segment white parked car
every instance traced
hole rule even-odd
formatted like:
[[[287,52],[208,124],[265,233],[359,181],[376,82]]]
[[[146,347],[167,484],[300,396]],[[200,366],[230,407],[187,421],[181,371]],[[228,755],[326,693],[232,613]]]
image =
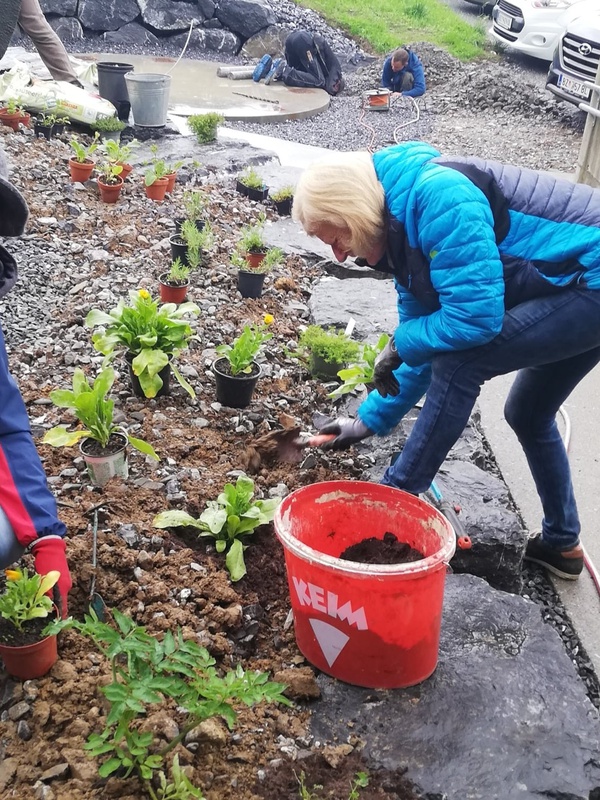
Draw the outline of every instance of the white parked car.
[[[569,22],[585,13],[600,11],[600,0],[515,0],[511,3],[506,0],[498,0],[492,12],[493,23],[490,33],[498,41],[522,53],[547,61],[552,61],[555,50]]]
[[[564,34],[561,38],[548,74],[546,88],[558,98],[577,105],[591,101],[591,91],[586,83],[594,83],[600,62],[600,11],[599,13],[582,15],[569,23]]]

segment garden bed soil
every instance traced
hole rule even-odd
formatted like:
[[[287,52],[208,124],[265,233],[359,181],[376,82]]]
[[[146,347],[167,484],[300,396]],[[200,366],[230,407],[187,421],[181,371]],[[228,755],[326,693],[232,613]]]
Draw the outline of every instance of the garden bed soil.
[[[92,307],[112,308],[130,289],[155,287],[155,275],[167,263],[172,220],[181,204],[181,187],[160,207],[145,198],[143,184],[126,184],[118,215],[85,188],[73,194],[66,166],[69,146],[59,140],[34,140],[32,135],[7,138],[14,179],[31,206],[27,237],[7,244],[20,263],[21,282],[42,280],[42,287],[31,305],[32,293],[15,290],[2,312],[11,366],[29,411],[38,448],[67,527],[68,559],[73,579],[68,612],[80,620],[90,608],[92,586],[107,615],[116,608],[158,637],[177,629],[209,650],[222,674],[240,664],[246,669],[264,671],[285,685],[293,707],[261,704],[249,709],[242,705],[232,731],[218,717],[205,724],[196,751],[179,746],[180,761],[208,800],[279,800],[300,796],[296,775],[305,774],[306,786],[323,785],[313,797],[345,800],[357,771],[371,771],[360,759],[361,742],[315,744],[307,727],[312,706],[320,697],[315,672],[299,652],[289,620],[290,605],[283,551],[270,525],[245,538],[247,575],[234,585],[211,539],[200,538],[195,528],[153,529],[153,516],[168,509],[183,509],[195,517],[246,467],[246,451],[264,432],[283,427],[311,431],[314,410],[331,411],[327,387],[311,378],[299,362],[286,355],[290,340],[296,340],[312,282],[323,274],[321,265],[293,255],[275,270],[268,297],[243,301],[236,290],[237,271],[229,265],[229,251],[240,224],[256,222],[261,209],[235,194],[234,179],[225,187],[205,181],[217,241],[192,291],[203,312],[192,324],[198,335],[178,360],[197,392],[193,401],[178,384],[170,396],[149,400],[133,396],[126,369],[118,369],[113,394],[118,421],[130,426],[131,434],[153,443],[161,459],[158,465],[134,450],[129,455],[130,475],[127,481],[114,477],[101,489],[92,486],[77,448],[54,448],[40,444],[45,431],[56,424],[74,425],[72,414],[49,403],[50,390],[70,387],[74,365],[93,376],[101,359],[93,350],[85,316]],[[109,666],[89,641],[72,630],[59,635],[59,659],[48,675],[25,686],[0,673],[1,797],[38,800],[40,776],[59,800],[140,800],[145,796],[137,779],[99,778],[98,763],[83,750],[89,734],[101,732],[107,704],[99,688],[109,680]],[[246,322],[261,322],[267,312],[274,317],[261,377],[250,408],[241,411],[216,404],[212,364],[217,343],[231,342]],[[362,467],[344,455],[312,450],[306,466],[263,459],[253,471],[257,496],[290,491],[314,482],[362,477]],[[382,771],[358,795],[365,799],[409,800],[412,794],[402,777]],[[164,746],[181,720],[175,708],[153,706],[146,721]],[[47,256],[56,241],[70,255],[67,267],[57,270]],[[24,719],[11,719],[10,709],[25,698]],[[102,249],[106,258],[88,258],[90,248]],[[39,177],[28,178],[30,165],[38,164]],[[23,324],[19,303],[29,303]],[[91,566],[96,539],[96,568]],[[33,568],[31,555],[23,563]]]
[[[104,448],[98,440],[89,438],[82,440],[81,447],[82,452],[91,457],[107,457],[121,451],[127,445],[127,441],[122,434],[112,434]]]

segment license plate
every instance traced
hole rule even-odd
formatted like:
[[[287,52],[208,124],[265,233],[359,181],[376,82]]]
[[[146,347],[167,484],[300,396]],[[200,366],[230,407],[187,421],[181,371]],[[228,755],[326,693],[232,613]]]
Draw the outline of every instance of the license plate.
[[[511,31],[512,22],[512,18],[510,15],[500,12],[499,11],[496,18],[496,22],[498,26],[506,29]]]
[[[568,92],[584,99],[588,99],[590,91],[583,83],[575,80],[567,76],[560,74],[558,77],[558,86]]]

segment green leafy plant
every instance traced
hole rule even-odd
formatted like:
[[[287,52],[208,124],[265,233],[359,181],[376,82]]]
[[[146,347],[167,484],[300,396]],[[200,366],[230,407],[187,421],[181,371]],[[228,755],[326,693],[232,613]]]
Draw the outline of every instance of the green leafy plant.
[[[100,117],[90,126],[93,130],[101,132],[119,132],[125,129],[126,124],[115,116],[107,117]]]
[[[70,140],[70,144],[75,154],[74,158],[79,163],[84,163],[92,160],[92,156],[98,147],[99,143],[99,133],[95,132],[93,140],[89,146],[84,146],[74,137]]]
[[[185,284],[189,281],[190,271],[190,267],[183,264],[182,263],[180,258],[176,258],[172,263],[169,271],[164,278],[165,282],[174,285],[180,285]]]
[[[28,621],[49,616],[53,609],[53,601],[46,593],[56,584],[60,577],[60,572],[54,570],[49,572],[44,577],[34,573],[30,576],[27,570],[6,569],[5,572],[7,580],[5,591],[0,597],[0,615],[14,625],[19,631],[23,630],[23,625]]]
[[[196,270],[202,261],[202,251],[210,249],[214,242],[214,235],[210,223],[206,221],[201,231],[192,220],[186,219],[181,226],[180,233],[181,237],[187,245],[187,259],[191,269]]]
[[[368,773],[364,772],[357,772],[351,784],[350,792],[348,796],[348,800],[358,800],[359,796],[359,789],[366,788],[369,784],[369,778]]]
[[[65,125],[70,124],[71,120],[68,116],[57,116],[55,122],[55,124],[61,125]]]
[[[143,440],[131,436],[123,426],[115,424],[113,420],[114,408],[114,401],[107,397],[114,383],[115,373],[113,367],[106,367],[98,375],[91,386],[82,368],[75,368],[72,383],[72,390],[55,390],[50,393],[50,398],[54,404],[61,408],[68,408],[73,410],[77,419],[85,428],[69,432],[64,426],[58,426],[47,431],[41,442],[57,447],[72,446],[82,439],[89,438],[98,441],[102,448],[106,448],[112,435],[116,433],[123,435],[131,446],[156,460],[159,458],[151,445]]]
[[[108,160],[114,163],[127,163],[135,147],[138,147],[140,143],[135,139],[127,144],[123,145],[112,139],[107,139],[99,146],[105,153]]]
[[[275,267],[281,264],[284,258],[284,252],[279,248],[273,247],[268,249],[265,257],[260,265],[260,269],[266,272],[271,271]]]
[[[217,354],[227,359],[230,366],[231,374],[235,376],[241,373],[249,374],[252,369],[252,364],[265,342],[273,337],[268,328],[274,319],[271,315],[266,314],[262,323],[253,323],[245,325],[241,334],[230,344],[223,344],[216,347]]]
[[[271,199],[275,202],[281,202],[288,199],[293,198],[294,194],[295,187],[291,185],[288,185],[281,188],[270,193]]]
[[[301,334],[299,340],[299,347],[301,351],[306,351],[321,358],[328,363],[335,363],[344,364],[356,359],[360,350],[360,344],[348,338],[343,332],[332,329],[327,330],[317,325],[309,325]]]
[[[386,334],[382,334],[375,345],[363,344],[360,351],[357,361],[349,364],[346,368],[342,369],[338,372],[338,376],[342,380],[342,384],[327,396],[336,399],[355,390],[360,385],[369,385],[373,383],[374,370],[375,360],[385,347],[390,337]]]
[[[291,704],[283,695],[284,685],[269,681],[267,673],[246,671],[239,666],[221,676],[215,668],[215,662],[206,649],[191,640],[184,640],[181,629],[166,632],[160,641],[128,617],[115,609],[111,612],[116,627],[100,620],[93,610],[80,621],[72,618],[55,622],[46,628],[47,634],[55,634],[67,629],[74,629],[94,644],[110,665],[111,682],[100,688],[108,704],[108,714],[101,718],[102,730],[89,736],[85,748],[91,756],[102,759],[98,772],[103,779],[116,773],[121,777],[137,776],[151,800],[187,800],[203,796],[184,775],[174,757],[170,763],[170,780],[167,775],[169,754],[203,721],[217,716],[222,717],[232,729],[237,717],[235,707],[241,704],[251,707],[260,702]],[[159,707],[168,705],[170,709],[177,708],[180,732],[165,745],[155,731],[140,731],[140,724]]]
[[[20,99],[11,97],[4,100],[2,104],[8,114],[12,115],[18,113],[23,113]]]
[[[238,176],[238,181],[248,188],[260,190],[265,190],[265,185],[263,180],[261,177],[253,167],[248,167],[245,171]]]
[[[192,115],[188,117],[188,125],[196,137],[198,142],[202,144],[213,141],[217,138],[217,127],[224,122],[224,116],[214,112]]]
[[[119,183],[121,172],[122,174],[123,169],[122,165],[116,163],[111,161],[103,161],[97,168],[100,173],[100,177],[103,183],[110,185],[113,185]]]
[[[105,364],[109,363],[119,351],[126,351],[132,359],[132,367],[146,397],[153,398],[164,384],[158,373],[169,363],[174,376],[191,397],[195,397],[194,390],[178,371],[171,360],[187,347],[194,335],[191,326],[183,317],[188,314],[197,315],[201,311],[195,303],[187,302],[179,305],[167,303],[160,306],[145,289],[129,291],[130,305],[122,298],[116,307],[107,313],[99,309],[91,309],[86,318],[86,325],[93,328],[99,326],[99,331],[92,335],[94,348],[105,356]]]
[[[281,499],[254,500],[254,481],[245,475],[239,475],[235,484],[227,483],[215,502],[210,500],[198,520],[181,510],[171,510],[160,513],[153,520],[153,526],[162,529],[172,527],[188,526],[201,530],[200,536],[214,538],[217,553],[226,552],[226,566],[232,581],[238,581],[247,573],[243,554],[244,548],[240,537],[251,533],[259,526],[270,522]]]
[[[57,122],[57,118],[55,114],[40,112],[36,117],[36,124],[37,124],[43,127],[51,127]]]
[[[294,774],[299,785],[299,794],[300,800],[319,800],[319,796],[318,792],[324,788],[321,784],[314,784],[310,790],[306,783],[306,776],[303,770],[298,777],[294,771]],[[369,777],[367,772],[357,772],[352,781],[350,786],[350,790],[347,800],[358,800],[361,788],[366,788],[369,784]]]
[[[265,218],[262,214],[256,223],[248,225],[242,227],[241,231],[241,235],[236,245],[236,250],[241,253],[247,252],[252,253],[262,253],[267,251],[268,247],[265,240],[264,233],[264,226]]]
[[[188,189],[184,191],[182,201],[186,219],[195,222],[199,220],[204,216],[208,202],[208,198],[205,192],[197,189]]]

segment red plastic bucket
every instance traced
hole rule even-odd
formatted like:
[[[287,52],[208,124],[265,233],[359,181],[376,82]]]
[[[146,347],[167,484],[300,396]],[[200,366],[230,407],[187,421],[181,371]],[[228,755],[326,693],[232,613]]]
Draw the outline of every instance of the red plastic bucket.
[[[274,519],[275,532],[283,545],[298,648],[309,661],[322,671],[350,684],[371,688],[402,688],[420,683],[432,674],[437,665],[441,617],[446,566],[455,551],[455,534],[448,520],[433,506],[408,493],[387,486],[357,481],[334,481],[310,485],[288,495],[279,506]],[[386,532],[394,533],[398,539],[423,553],[424,559],[406,564],[386,565],[356,563],[338,557],[350,546],[370,537],[382,538]]]

